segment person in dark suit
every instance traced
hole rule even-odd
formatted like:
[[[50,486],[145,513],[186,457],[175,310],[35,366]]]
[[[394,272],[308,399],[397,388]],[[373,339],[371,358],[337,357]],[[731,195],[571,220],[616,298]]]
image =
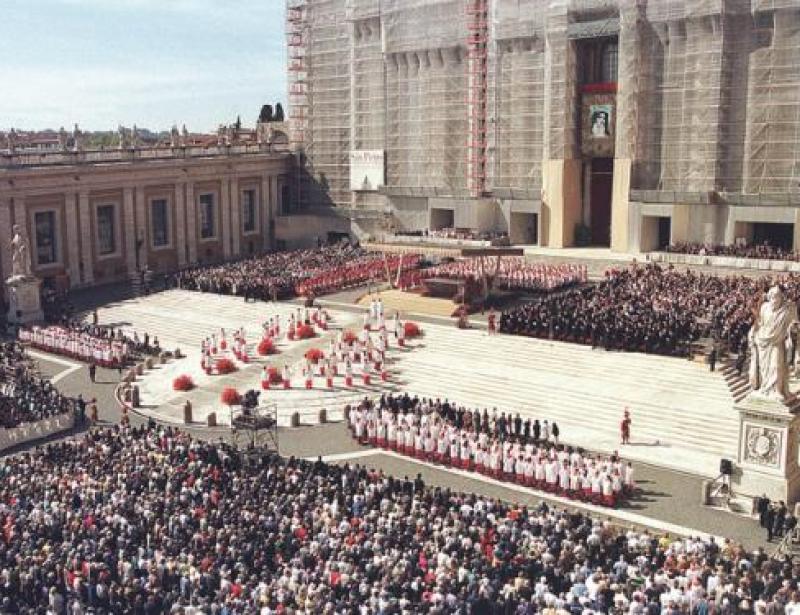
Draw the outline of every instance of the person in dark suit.
[[[770,507],[770,499],[764,494],[758,498],[756,504],[759,515],[759,520],[761,528],[766,528],[766,523],[767,513]]]
[[[767,532],[767,536],[768,542],[771,542],[773,537],[773,531],[776,513],[776,508],[773,506],[769,506],[766,512],[765,517],[765,524]]]
[[[522,419],[519,413],[517,413],[513,421],[514,425],[514,435],[518,437],[522,434]]]
[[[541,426],[538,419],[535,419],[533,425],[533,439],[538,442],[540,440],[541,432]]]
[[[772,534],[776,537],[782,537],[784,534],[784,523],[787,513],[785,502],[781,501],[778,504],[773,521],[773,527]]]

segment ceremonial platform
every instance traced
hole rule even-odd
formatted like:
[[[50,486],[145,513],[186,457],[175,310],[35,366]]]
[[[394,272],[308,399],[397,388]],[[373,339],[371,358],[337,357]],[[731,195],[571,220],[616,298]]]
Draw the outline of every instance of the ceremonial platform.
[[[278,404],[279,423],[286,426],[292,413],[298,410],[304,423],[315,423],[321,407],[335,421],[345,404],[392,389],[447,399],[466,405],[558,422],[564,442],[606,452],[618,450],[624,457],[705,476],[716,476],[721,457],[736,458],[739,425],[733,399],[723,374],[691,361],[658,356],[593,350],[586,346],[504,335],[489,337],[485,331],[456,329],[452,324],[442,325],[422,322],[423,337],[389,353],[391,378],[384,384],[374,378],[370,386],[346,387],[339,380],[332,389],[325,389],[321,378],[315,379],[314,388],[307,391],[298,375],[291,390],[273,389],[262,393],[262,402]],[[99,311],[100,322],[156,335],[166,350],[179,346],[188,357],[149,371],[140,381],[143,414],[176,424],[182,423],[182,404],[191,399],[197,423],[202,423],[209,412],[216,412],[223,424],[229,411],[219,401],[221,389],[230,385],[241,391],[258,387],[264,358],[255,358],[251,364],[228,376],[207,376],[200,368],[200,341],[223,326],[229,331],[243,326],[253,347],[260,337],[262,321],[279,312],[284,320],[297,305],[289,303],[246,303],[240,298],[174,290],[152,296],[113,304]],[[280,354],[268,358],[269,365],[298,364],[309,347],[328,348],[326,335],[312,340],[279,344]],[[359,328],[362,318],[358,312],[331,310],[332,328]],[[619,423],[627,406],[633,417],[631,445],[619,446]],[[175,393],[171,387],[173,377],[187,372],[199,386],[190,393]]]
[[[371,301],[376,297],[380,298],[383,303],[386,315],[391,315],[397,311],[402,315],[415,314],[424,314],[442,317],[451,317],[457,306],[451,299],[447,299],[432,297],[426,297],[418,293],[401,291],[392,289],[365,295],[358,300],[358,304],[368,310]]]

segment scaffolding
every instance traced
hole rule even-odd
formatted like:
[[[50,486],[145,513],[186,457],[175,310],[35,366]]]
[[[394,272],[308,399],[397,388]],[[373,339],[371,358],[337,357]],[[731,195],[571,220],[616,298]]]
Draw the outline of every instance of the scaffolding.
[[[488,13],[487,0],[468,0],[466,9],[468,34],[466,44],[467,52],[468,89],[467,108],[469,119],[469,139],[467,147],[467,167],[470,196],[474,198],[483,196],[486,188],[486,147],[487,143],[486,116],[487,111],[488,27]]]
[[[289,89],[293,147],[306,152],[308,177],[304,198],[312,205],[322,201],[345,207],[380,208],[383,194],[352,192],[349,185],[349,150],[384,150],[387,191],[391,198],[406,195],[410,201],[431,195],[469,199],[501,194],[524,194],[526,199],[537,199],[542,187],[543,161],[580,159],[583,121],[576,32],[610,21],[618,27],[618,78],[614,114],[615,157],[632,161],[632,190],[800,195],[800,0],[288,0]]]

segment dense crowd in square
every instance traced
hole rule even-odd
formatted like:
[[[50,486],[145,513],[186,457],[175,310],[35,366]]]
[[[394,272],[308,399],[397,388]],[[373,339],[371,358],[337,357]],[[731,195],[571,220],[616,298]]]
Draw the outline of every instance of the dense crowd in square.
[[[419,260],[417,256],[410,255],[390,258],[380,253],[370,252],[346,242],[312,249],[270,253],[262,256],[225,264],[192,268],[181,271],[175,275],[174,285],[184,289],[222,294],[242,296],[249,299],[272,300],[334,292],[379,280],[386,280],[388,276],[396,276],[398,267],[405,269],[416,267]]]
[[[50,381],[39,376],[35,371],[35,366],[18,342],[5,342],[0,345],[0,428],[14,428],[64,414],[81,411],[83,402],[78,399],[62,395]]]
[[[326,464],[266,454],[246,465],[227,445],[197,441],[171,428],[146,426],[95,431],[76,440],[50,444],[0,462],[0,608],[4,613],[78,615],[91,612],[137,614],[331,613],[387,614],[594,613],[769,613],[798,608],[797,574],[788,563],[772,559],[761,549],[751,553],[731,542],[654,535],[646,531],[616,528],[611,522],[541,504],[527,507],[424,485],[420,478],[399,480],[359,466]]]
[[[666,247],[665,251],[670,253],[706,256],[721,256],[741,258],[790,261],[800,260],[800,252],[767,243],[747,244],[726,244],[679,242]]]
[[[539,297],[504,312],[500,319],[500,331],[509,333],[591,345],[608,349],[681,356],[690,355],[692,342],[707,337],[735,352],[746,352],[747,336],[755,312],[772,283],[780,283],[789,299],[796,301],[800,296],[800,277],[794,274],[782,276],[778,278],[737,276],[724,277],[654,265],[641,266],[634,263],[630,267],[607,270],[604,280],[597,284]]]

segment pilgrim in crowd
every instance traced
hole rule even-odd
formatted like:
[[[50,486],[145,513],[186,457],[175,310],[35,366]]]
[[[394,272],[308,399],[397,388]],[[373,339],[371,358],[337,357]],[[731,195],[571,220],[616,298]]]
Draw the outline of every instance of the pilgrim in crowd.
[[[356,614],[627,613],[794,613],[800,603],[797,575],[790,562],[771,559],[762,548],[751,552],[729,541],[652,534],[645,530],[626,529],[577,511],[562,510],[543,503],[529,507],[425,485],[421,478],[399,480],[359,466],[329,464],[265,454],[242,464],[237,453],[222,443],[195,441],[183,432],[154,425],[98,430],[76,439],[54,443],[0,461],[0,612],[22,615],[104,613],[142,615],[167,613],[216,614]]]
[[[384,395],[376,404],[366,400],[349,412],[349,427],[360,443],[393,450],[418,459],[487,475],[497,479],[551,492],[569,498],[583,500],[614,508],[634,490],[633,469],[630,462],[624,462],[616,455],[606,456],[559,444],[560,428],[553,422],[523,419],[518,412],[515,417],[501,413],[467,409],[447,401],[405,396]]]
[[[702,337],[708,337],[733,352],[745,353],[747,336],[755,310],[772,284],[780,283],[787,297],[795,301],[800,295],[800,276],[792,274],[777,279],[740,276],[721,277],[650,264],[645,266],[633,264],[627,268],[609,270],[601,283],[554,294],[542,296],[504,312],[500,319],[500,331],[507,333],[586,344],[611,350],[637,351],[667,355],[686,356],[691,353],[691,344]]]
[[[15,428],[21,425],[39,421],[68,413],[85,411],[85,405],[82,399],[69,397],[61,394],[50,381],[41,377],[35,373],[35,366],[26,354],[24,348],[17,342],[0,343],[0,428]]]

